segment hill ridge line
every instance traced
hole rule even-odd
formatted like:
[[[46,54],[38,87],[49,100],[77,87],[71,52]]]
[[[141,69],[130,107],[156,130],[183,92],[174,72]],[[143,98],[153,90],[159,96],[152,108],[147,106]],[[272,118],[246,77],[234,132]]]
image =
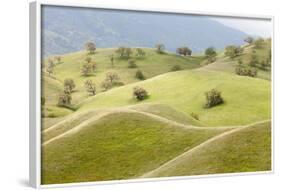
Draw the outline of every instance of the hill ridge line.
[[[173,121],[161,116],[154,114],[142,111],[139,111],[127,108],[122,108],[118,110],[108,111],[105,112],[93,117],[90,119],[84,121],[78,125],[68,130],[63,133],[48,140],[41,145],[45,146],[52,142],[65,136],[73,134],[79,131],[84,127],[85,127],[91,123],[93,122],[97,122],[98,120],[111,114],[118,113],[136,113],[144,115],[164,123],[170,124],[175,126],[184,128],[191,129],[199,130],[206,129],[210,130],[227,128],[232,129],[230,128],[239,127],[239,128],[242,126],[232,126],[212,127],[198,127],[191,125],[187,125],[180,123],[176,121]]]
[[[189,154],[190,154],[204,146],[226,136],[230,135],[241,130],[243,130],[249,127],[253,127],[255,125],[265,123],[271,121],[270,118],[269,120],[265,120],[257,122],[241,127],[236,128],[222,133],[211,138],[194,147],[183,153],[179,155],[167,162],[155,169],[145,173],[137,178],[144,178],[148,177],[159,170],[160,170],[163,168],[169,168],[169,165],[184,157]]]

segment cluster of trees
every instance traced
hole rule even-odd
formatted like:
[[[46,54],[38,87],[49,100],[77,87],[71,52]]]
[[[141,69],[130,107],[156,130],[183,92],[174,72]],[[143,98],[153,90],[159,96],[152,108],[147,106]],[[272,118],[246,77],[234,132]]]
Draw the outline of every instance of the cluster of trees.
[[[225,55],[231,58],[233,58],[243,53],[243,48],[242,48],[239,46],[229,45],[231,46],[227,46],[225,49]]]
[[[121,58],[129,58],[133,53],[132,49],[128,47],[119,47],[116,51],[116,52],[119,56]]]
[[[129,47],[119,47],[115,52],[120,56],[118,57],[123,58],[127,59],[130,58],[133,53],[134,53],[132,49]],[[145,56],[145,52],[144,50],[140,48],[136,48],[136,57],[143,57]]]
[[[180,47],[178,48],[177,48],[176,52],[180,55],[186,56],[189,55],[189,57],[192,53],[192,50],[190,48],[186,47]]]
[[[210,108],[220,104],[224,103],[224,101],[221,95],[221,92],[215,89],[211,89],[210,91],[205,92],[206,99],[206,103],[204,107],[206,108]]]
[[[92,61],[91,57],[87,57],[85,58],[85,62],[82,66],[81,71],[81,75],[84,76],[88,76],[92,74],[92,73],[96,71],[97,67],[97,64],[96,63]]]

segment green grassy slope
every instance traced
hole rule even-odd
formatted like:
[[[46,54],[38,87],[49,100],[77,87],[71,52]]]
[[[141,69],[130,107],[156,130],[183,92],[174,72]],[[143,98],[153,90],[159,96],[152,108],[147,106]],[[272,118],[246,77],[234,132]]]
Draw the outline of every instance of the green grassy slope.
[[[42,140],[45,142],[62,134],[78,126],[84,125],[88,125],[90,122],[94,122],[102,117],[106,116],[110,114],[123,112],[124,113],[132,113],[137,112],[143,114],[149,115],[152,117],[158,117],[162,119],[168,120],[182,125],[203,126],[201,122],[194,119],[190,117],[167,106],[159,104],[144,104],[142,105],[128,106],[115,108],[111,109],[93,109],[85,111],[79,111],[72,114],[62,119],[60,118],[46,118],[43,120],[43,124],[47,130],[43,130]],[[54,125],[49,126],[51,122]]]
[[[183,124],[197,126],[206,126],[201,122],[193,118],[189,115],[187,115],[166,105],[162,104],[158,104],[148,103],[146,104],[140,104],[131,106],[130,108],[138,111],[142,111],[154,114],[160,116],[161,116],[170,120],[172,120]]]
[[[200,62],[203,60],[203,56],[191,57],[184,57],[180,56],[170,53],[160,54],[156,53],[154,49],[144,48],[146,54],[144,58],[139,58],[135,56],[135,49],[133,49],[134,53],[130,59],[134,60],[138,67],[133,69],[128,68],[128,59],[123,59],[119,58],[115,52],[116,48],[108,48],[104,49],[97,49],[96,53],[88,56],[88,52],[82,51],[64,55],[62,57],[62,62],[56,65],[54,71],[54,75],[58,80],[62,81],[67,78],[73,78],[76,85],[76,91],[73,95],[74,103],[88,96],[84,88],[84,81],[91,78],[96,85],[99,92],[102,91],[100,85],[105,78],[107,72],[114,72],[118,73],[120,77],[120,81],[126,84],[138,81],[135,77],[136,70],[139,69],[142,71],[146,78],[150,78],[163,73],[170,72],[171,68],[175,65],[179,65],[183,69],[189,69],[196,68],[200,66]],[[81,76],[80,70],[82,66],[85,62],[85,57],[91,57],[93,62],[97,63],[97,71],[90,76],[86,77]],[[114,66],[111,65],[110,58],[112,54],[115,56],[114,62]]]
[[[200,70],[193,70],[191,71],[182,71],[165,74],[145,81],[132,84],[117,88],[100,94],[89,99],[80,105],[80,110],[88,110],[94,108],[111,108],[120,106],[141,104],[146,103],[157,103],[167,105],[187,115],[193,112],[197,113],[201,122],[209,126],[238,125],[245,125],[253,122],[270,118],[271,114],[271,103],[271,86],[269,81],[255,78],[243,77],[226,73],[220,72]],[[213,88],[215,88],[222,92],[222,95],[225,100],[225,104],[208,109],[203,108],[205,101],[205,97],[204,93]],[[151,96],[146,101],[139,102],[132,98],[132,90],[134,86],[140,86],[145,88]]]
[[[42,180],[43,184],[60,183],[93,181],[134,178],[140,175],[158,167],[169,160],[212,137],[225,131],[231,128],[197,128],[179,127],[136,113],[115,113],[102,118],[95,123],[90,124],[71,134],[50,143],[43,147],[42,174]]]
[[[187,152],[179,157],[157,169],[146,174],[142,177],[155,177],[172,176],[193,175],[222,173],[245,172],[266,171],[271,170],[271,122],[265,122],[259,124],[253,125],[249,127],[241,128],[241,130],[236,130],[235,132],[224,135],[197,148],[192,151]]]

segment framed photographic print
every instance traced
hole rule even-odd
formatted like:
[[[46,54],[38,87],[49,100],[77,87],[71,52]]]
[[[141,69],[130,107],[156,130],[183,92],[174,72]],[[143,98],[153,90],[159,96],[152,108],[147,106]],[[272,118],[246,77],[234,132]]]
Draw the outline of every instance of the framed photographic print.
[[[30,3],[30,167],[30,182],[33,187],[67,186],[72,185],[174,179],[196,177],[260,173],[271,172],[273,167],[272,130],[272,93],[273,87],[272,72],[273,17],[159,10],[131,9],[127,7],[103,7],[92,5],[38,2]]]

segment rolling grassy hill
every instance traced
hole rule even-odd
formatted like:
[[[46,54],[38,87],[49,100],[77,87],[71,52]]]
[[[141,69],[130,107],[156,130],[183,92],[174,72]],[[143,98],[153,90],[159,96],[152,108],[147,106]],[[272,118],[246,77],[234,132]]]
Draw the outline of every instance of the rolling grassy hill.
[[[164,74],[147,80],[113,89],[109,91],[100,94],[88,99],[79,106],[79,110],[88,110],[94,108],[111,108],[120,106],[141,104],[144,103],[157,103],[167,105],[187,115],[193,112],[197,113],[199,115],[200,121],[210,126],[239,125],[245,125],[253,122],[270,118],[271,114],[271,96],[270,92],[271,88],[270,82],[262,79],[247,77],[243,77],[222,72],[199,70],[194,70],[190,71],[181,71]],[[215,88],[222,92],[222,96],[225,98],[225,103],[219,106],[209,109],[204,109],[205,97],[204,93],[213,88]],[[132,91],[134,86],[140,86],[146,89],[150,95],[150,96],[147,100],[140,102],[132,98]]]
[[[43,171],[42,176],[43,184],[57,183],[78,182],[133,178],[158,167],[165,162],[216,135],[232,128],[212,128],[186,127],[181,127],[160,121],[148,116],[141,114],[137,113],[118,113],[110,114],[94,122],[84,126],[78,130],[43,146]]]
[[[266,171],[271,170],[271,122],[269,121],[252,125],[226,132],[211,139],[193,149],[188,151],[156,169],[140,177],[153,177],[176,176],[208,174],[222,173],[245,172]]]
[[[57,86],[61,85],[66,78],[71,78],[75,81],[76,87],[73,97],[74,104],[88,96],[85,90],[84,85],[85,80],[90,79],[97,85],[97,91],[102,92],[101,83],[105,78],[107,72],[116,72],[120,77],[120,81],[125,84],[131,83],[139,81],[135,76],[136,70],[140,69],[146,78],[150,78],[171,71],[171,68],[175,65],[179,65],[183,69],[191,69],[200,67],[200,63],[204,58],[203,56],[189,57],[184,57],[169,53],[160,54],[155,52],[155,50],[146,48],[144,50],[146,54],[145,57],[141,58],[132,55],[130,59],[120,58],[115,54],[116,49],[112,48],[108,48],[106,49],[98,49],[95,54],[89,55],[84,51],[63,55],[62,60],[59,64],[56,64],[54,71],[53,79],[48,76],[48,74],[44,73],[46,80],[44,80],[44,86],[46,82],[46,90],[51,90],[44,94],[48,96],[52,94],[57,94],[51,91],[54,87],[56,90],[63,89]],[[85,61],[85,57],[90,57],[93,62],[97,64],[97,71],[90,76],[86,77],[81,76],[81,68]],[[128,60],[134,60],[137,66],[137,68],[128,69]],[[54,97],[50,97],[45,100],[50,104],[57,103],[52,101]],[[110,58],[113,54],[115,57],[113,67],[111,64]],[[51,86],[53,80],[62,83]],[[48,58],[43,62],[46,66]]]
[[[42,95],[47,100],[43,107],[42,130],[42,184],[96,181],[105,180],[130,179],[140,177],[151,177],[181,175],[193,175],[232,172],[241,172],[270,170],[271,166],[270,158],[271,110],[271,89],[270,70],[255,78],[237,75],[233,72],[239,58],[246,62],[253,50],[253,46],[246,46],[243,54],[231,60],[220,53],[216,62],[205,66],[201,63],[206,59],[202,55],[186,57],[179,56],[171,53],[158,54],[152,49],[144,48],[146,54],[144,58],[132,57],[139,68],[128,69],[128,59],[116,58],[115,48],[98,49],[96,53],[90,56],[97,65],[97,70],[91,76],[85,77],[81,76],[80,71],[82,66],[89,55],[84,51],[62,55],[62,61],[56,64],[53,74],[43,73],[43,81]],[[63,92],[63,80],[71,77],[77,86],[72,94],[72,105],[68,107],[61,107],[57,106],[58,95]],[[205,100],[205,92],[214,88],[220,91],[224,100],[223,104],[208,109],[204,108]],[[123,85],[105,91],[101,89],[100,85],[108,71],[117,72]],[[136,85],[147,90],[149,97],[142,101],[137,101],[133,96],[133,89]],[[97,86],[97,94],[91,97],[84,88],[84,81],[90,78]],[[264,59],[270,46],[266,45],[255,51],[260,59]],[[135,73],[137,69],[141,70],[147,79],[142,81],[135,78]],[[178,65],[184,70],[171,72],[173,65]],[[111,54],[115,54],[114,67],[110,62]],[[199,119],[192,118],[191,113],[197,114]]]

